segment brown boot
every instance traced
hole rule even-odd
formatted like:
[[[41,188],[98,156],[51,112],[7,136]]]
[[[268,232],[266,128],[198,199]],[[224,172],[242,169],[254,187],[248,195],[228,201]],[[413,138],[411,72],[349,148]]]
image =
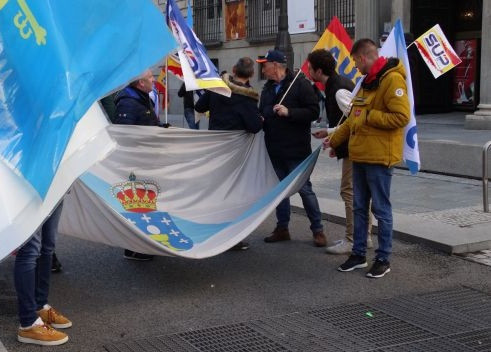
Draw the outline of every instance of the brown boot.
[[[327,243],[327,241],[326,237],[323,232],[324,231],[320,231],[315,233],[314,232],[313,237],[314,245],[317,247],[326,247]]]
[[[270,236],[269,236],[265,238],[264,239],[265,242],[270,243],[281,241],[286,241],[290,240],[290,236],[289,232],[287,228],[282,228],[276,227]]]

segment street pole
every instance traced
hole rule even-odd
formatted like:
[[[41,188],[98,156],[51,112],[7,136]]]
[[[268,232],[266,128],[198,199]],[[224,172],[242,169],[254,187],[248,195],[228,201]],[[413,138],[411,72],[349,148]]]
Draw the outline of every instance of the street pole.
[[[288,31],[288,23],[287,4],[287,0],[275,0],[280,2],[280,14],[278,20],[278,33],[276,38],[275,49],[282,51],[286,55],[287,59],[287,65],[290,71],[293,71],[293,49],[291,43],[290,35]]]

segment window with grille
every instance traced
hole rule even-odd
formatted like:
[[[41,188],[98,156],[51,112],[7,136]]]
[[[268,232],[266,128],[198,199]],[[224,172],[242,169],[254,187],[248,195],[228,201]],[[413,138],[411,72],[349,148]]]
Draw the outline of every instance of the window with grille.
[[[334,16],[337,16],[343,25],[350,36],[354,38],[355,22],[354,0],[317,0],[317,7],[316,11],[317,23],[317,29],[319,33],[323,33],[326,27]]]
[[[219,45],[222,43],[223,31],[222,8],[222,0],[194,0],[193,12],[194,22],[194,29],[199,39],[207,46]]]
[[[280,11],[280,0],[247,0],[247,13],[248,17],[247,22],[247,36],[249,42],[257,42],[274,40],[278,31],[278,18]]]

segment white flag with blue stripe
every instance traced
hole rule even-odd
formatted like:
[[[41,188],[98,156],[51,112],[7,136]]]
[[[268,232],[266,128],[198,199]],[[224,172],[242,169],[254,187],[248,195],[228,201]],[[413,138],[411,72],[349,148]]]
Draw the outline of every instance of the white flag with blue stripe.
[[[420,158],[418,145],[417,130],[414,106],[414,98],[412,84],[411,73],[402,24],[400,20],[397,20],[394,27],[390,33],[379,53],[380,56],[389,57],[396,57],[401,60],[406,72],[406,77],[407,91],[410,107],[410,120],[408,124],[405,128],[403,152],[403,159],[406,165],[412,174],[416,174],[420,169]]]

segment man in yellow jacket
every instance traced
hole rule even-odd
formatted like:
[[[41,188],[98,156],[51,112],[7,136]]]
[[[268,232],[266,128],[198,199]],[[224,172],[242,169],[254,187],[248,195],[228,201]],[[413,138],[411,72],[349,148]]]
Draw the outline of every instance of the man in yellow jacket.
[[[406,74],[402,63],[396,58],[379,57],[376,44],[371,39],[360,39],[354,43],[351,54],[359,71],[366,76],[359,91],[353,101],[353,105],[348,119],[324,142],[324,146],[334,148],[349,139],[349,158],[353,163],[354,217],[354,240],[352,252],[348,260],[339,267],[339,271],[345,272],[367,267],[366,252],[368,214],[370,199],[372,200],[372,211],[378,222],[378,246],[374,263],[366,276],[372,278],[380,278],[390,271],[389,257],[392,249],[392,211],[390,199],[390,190],[393,166],[402,161],[403,139],[403,128],[408,124],[410,117],[410,109],[406,86]]]

